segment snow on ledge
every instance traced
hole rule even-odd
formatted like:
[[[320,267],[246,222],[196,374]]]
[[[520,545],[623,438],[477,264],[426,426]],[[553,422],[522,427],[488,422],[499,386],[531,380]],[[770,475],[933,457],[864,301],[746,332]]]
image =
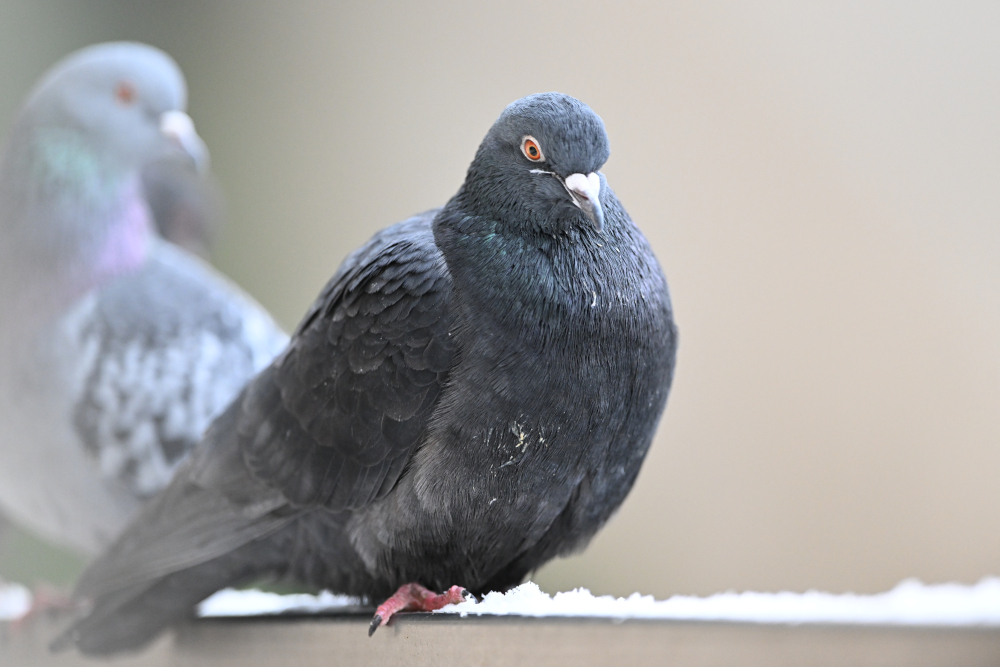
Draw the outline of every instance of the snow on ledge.
[[[925,585],[914,579],[905,580],[890,591],[874,595],[834,594],[812,591],[804,593],[721,593],[707,597],[675,596],[661,601],[636,593],[627,598],[596,597],[583,588],[550,596],[541,591],[536,584],[528,582],[506,593],[490,593],[480,602],[466,602],[446,607],[434,613],[503,615],[730,621],[734,622],[779,623],[880,624],[926,626],[1000,626],[1000,578],[984,578],[974,586],[951,584]],[[324,592],[319,595],[288,595],[227,589],[214,595],[199,605],[199,616],[239,616],[276,614],[291,611],[303,613],[330,612],[360,605],[360,600]]]
[[[323,591],[317,595],[303,594],[294,594],[284,595],[256,590],[245,590],[223,589],[198,604],[198,617],[222,617],[268,615],[274,615],[292,611],[299,613],[314,613],[337,610],[342,608],[359,606],[361,602],[356,598]]]
[[[13,621],[21,618],[27,614],[31,607],[33,598],[29,590],[24,586],[17,584],[8,584],[0,580],[0,621]]]
[[[764,623],[884,624],[929,626],[1000,626],[1000,578],[986,578],[974,586],[954,584],[925,585],[914,579],[905,580],[888,592],[873,595],[835,594],[812,591],[804,593],[722,593],[703,598],[679,595],[660,601],[635,593],[628,598],[596,597],[584,588],[549,597],[530,581],[505,593],[488,593],[480,603],[466,602],[444,608],[439,613],[539,616],[580,616],[617,618],[730,621]]]

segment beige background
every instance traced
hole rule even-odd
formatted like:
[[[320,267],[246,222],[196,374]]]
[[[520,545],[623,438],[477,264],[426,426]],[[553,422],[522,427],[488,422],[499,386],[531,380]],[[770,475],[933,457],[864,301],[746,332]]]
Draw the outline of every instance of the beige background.
[[[905,577],[972,582],[1000,569],[1000,265],[1000,6],[995,3],[633,3],[587,2],[445,3],[165,2],[0,0],[0,128],[5,128],[32,81],[66,52],[94,41],[129,38],[152,42],[172,53],[189,75],[192,116],[212,151],[214,167],[229,201],[229,222],[216,252],[216,262],[291,328],[344,255],[378,228],[444,202],[456,189],[481,138],[505,104],[533,91],[559,90],[582,98],[603,116],[611,138],[612,156],[604,172],[627,208],[651,240],[671,283],[681,335],[678,373],[665,418],[637,486],[618,515],[583,555],[544,567],[536,579],[549,591],[583,585],[602,593],[710,593],[722,589],[884,590]]]

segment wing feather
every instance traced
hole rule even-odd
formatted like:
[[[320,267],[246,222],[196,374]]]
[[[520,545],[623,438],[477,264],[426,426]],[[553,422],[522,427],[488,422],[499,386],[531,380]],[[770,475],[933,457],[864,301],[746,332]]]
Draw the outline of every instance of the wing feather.
[[[433,211],[384,230],[346,260],[301,324],[286,352],[274,365],[267,384],[255,383],[249,388],[240,428],[247,433],[243,443],[244,460],[255,476],[276,488],[297,506],[321,506],[334,511],[362,507],[389,491],[424,434],[426,424],[451,365],[454,349],[450,341],[449,300],[452,282],[443,257],[435,245],[431,225]]]

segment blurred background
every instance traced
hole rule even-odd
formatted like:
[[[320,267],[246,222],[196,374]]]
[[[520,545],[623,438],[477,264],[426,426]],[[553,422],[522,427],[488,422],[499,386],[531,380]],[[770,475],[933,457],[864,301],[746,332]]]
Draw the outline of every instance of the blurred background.
[[[213,167],[227,201],[228,217],[212,259],[291,329],[343,257],[376,230],[413,213],[441,205],[455,192],[482,137],[506,104],[529,93],[556,90],[581,98],[604,118],[613,148],[604,172],[623,203],[650,239],[670,281],[681,334],[678,369],[668,408],[637,485],[617,516],[581,556],[553,562],[534,577],[548,591],[585,586],[597,593],[707,594],[726,589],[880,591],[907,577],[969,583],[1000,570],[1000,34],[998,3],[859,2],[655,3],[604,2],[400,3],[0,0],[0,131],[5,133],[24,95],[49,65],[77,47],[114,38],[146,41],[172,53],[189,78],[191,115],[212,152]],[[7,526],[0,534],[0,576],[26,582],[70,582],[82,563]]]

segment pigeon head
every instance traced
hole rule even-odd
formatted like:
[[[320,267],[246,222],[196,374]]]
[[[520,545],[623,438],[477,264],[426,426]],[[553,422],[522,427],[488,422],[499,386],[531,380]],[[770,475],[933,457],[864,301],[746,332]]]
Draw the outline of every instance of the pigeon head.
[[[62,218],[65,223],[87,226],[124,195],[122,189],[149,162],[168,157],[206,164],[207,152],[184,109],[186,104],[186,87],[182,73],[174,61],[164,52],[144,44],[122,42],[94,45],[75,52],[56,64],[40,81],[29,96],[12,127],[0,166],[0,215],[9,227],[38,216],[39,207],[61,207],[62,212],[48,219]]]
[[[525,225],[545,233],[555,234],[574,228],[592,228],[600,233],[604,224],[604,211],[600,200],[603,178],[598,171],[610,155],[609,143],[602,119],[585,104],[570,96],[558,93],[545,93],[525,97],[509,105],[495,122],[480,147],[470,167],[463,191],[465,201],[474,211],[511,224]]]
[[[204,164],[208,155],[185,110],[187,93],[184,78],[177,64],[164,52],[143,44],[122,42],[94,45],[75,52],[51,68],[29,95],[12,127],[0,160],[0,264],[13,267],[0,272],[19,272],[16,281],[34,280],[58,270],[77,293],[99,280],[134,269],[144,261],[152,228],[139,177],[145,165],[166,158]]]
[[[106,167],[131,172],[154,159],[185,154],[197,164],[204,164],[208,154],[185,111],[187,94],[185,81],[179,67],[167,54],[151,46],[125,42],[94,45],[75,52],[53,67],[32,92],[21,113],[15,132],[28,130],[41,151],[63,155],[76,151],[90,153],[89,157],[104,162]]]

